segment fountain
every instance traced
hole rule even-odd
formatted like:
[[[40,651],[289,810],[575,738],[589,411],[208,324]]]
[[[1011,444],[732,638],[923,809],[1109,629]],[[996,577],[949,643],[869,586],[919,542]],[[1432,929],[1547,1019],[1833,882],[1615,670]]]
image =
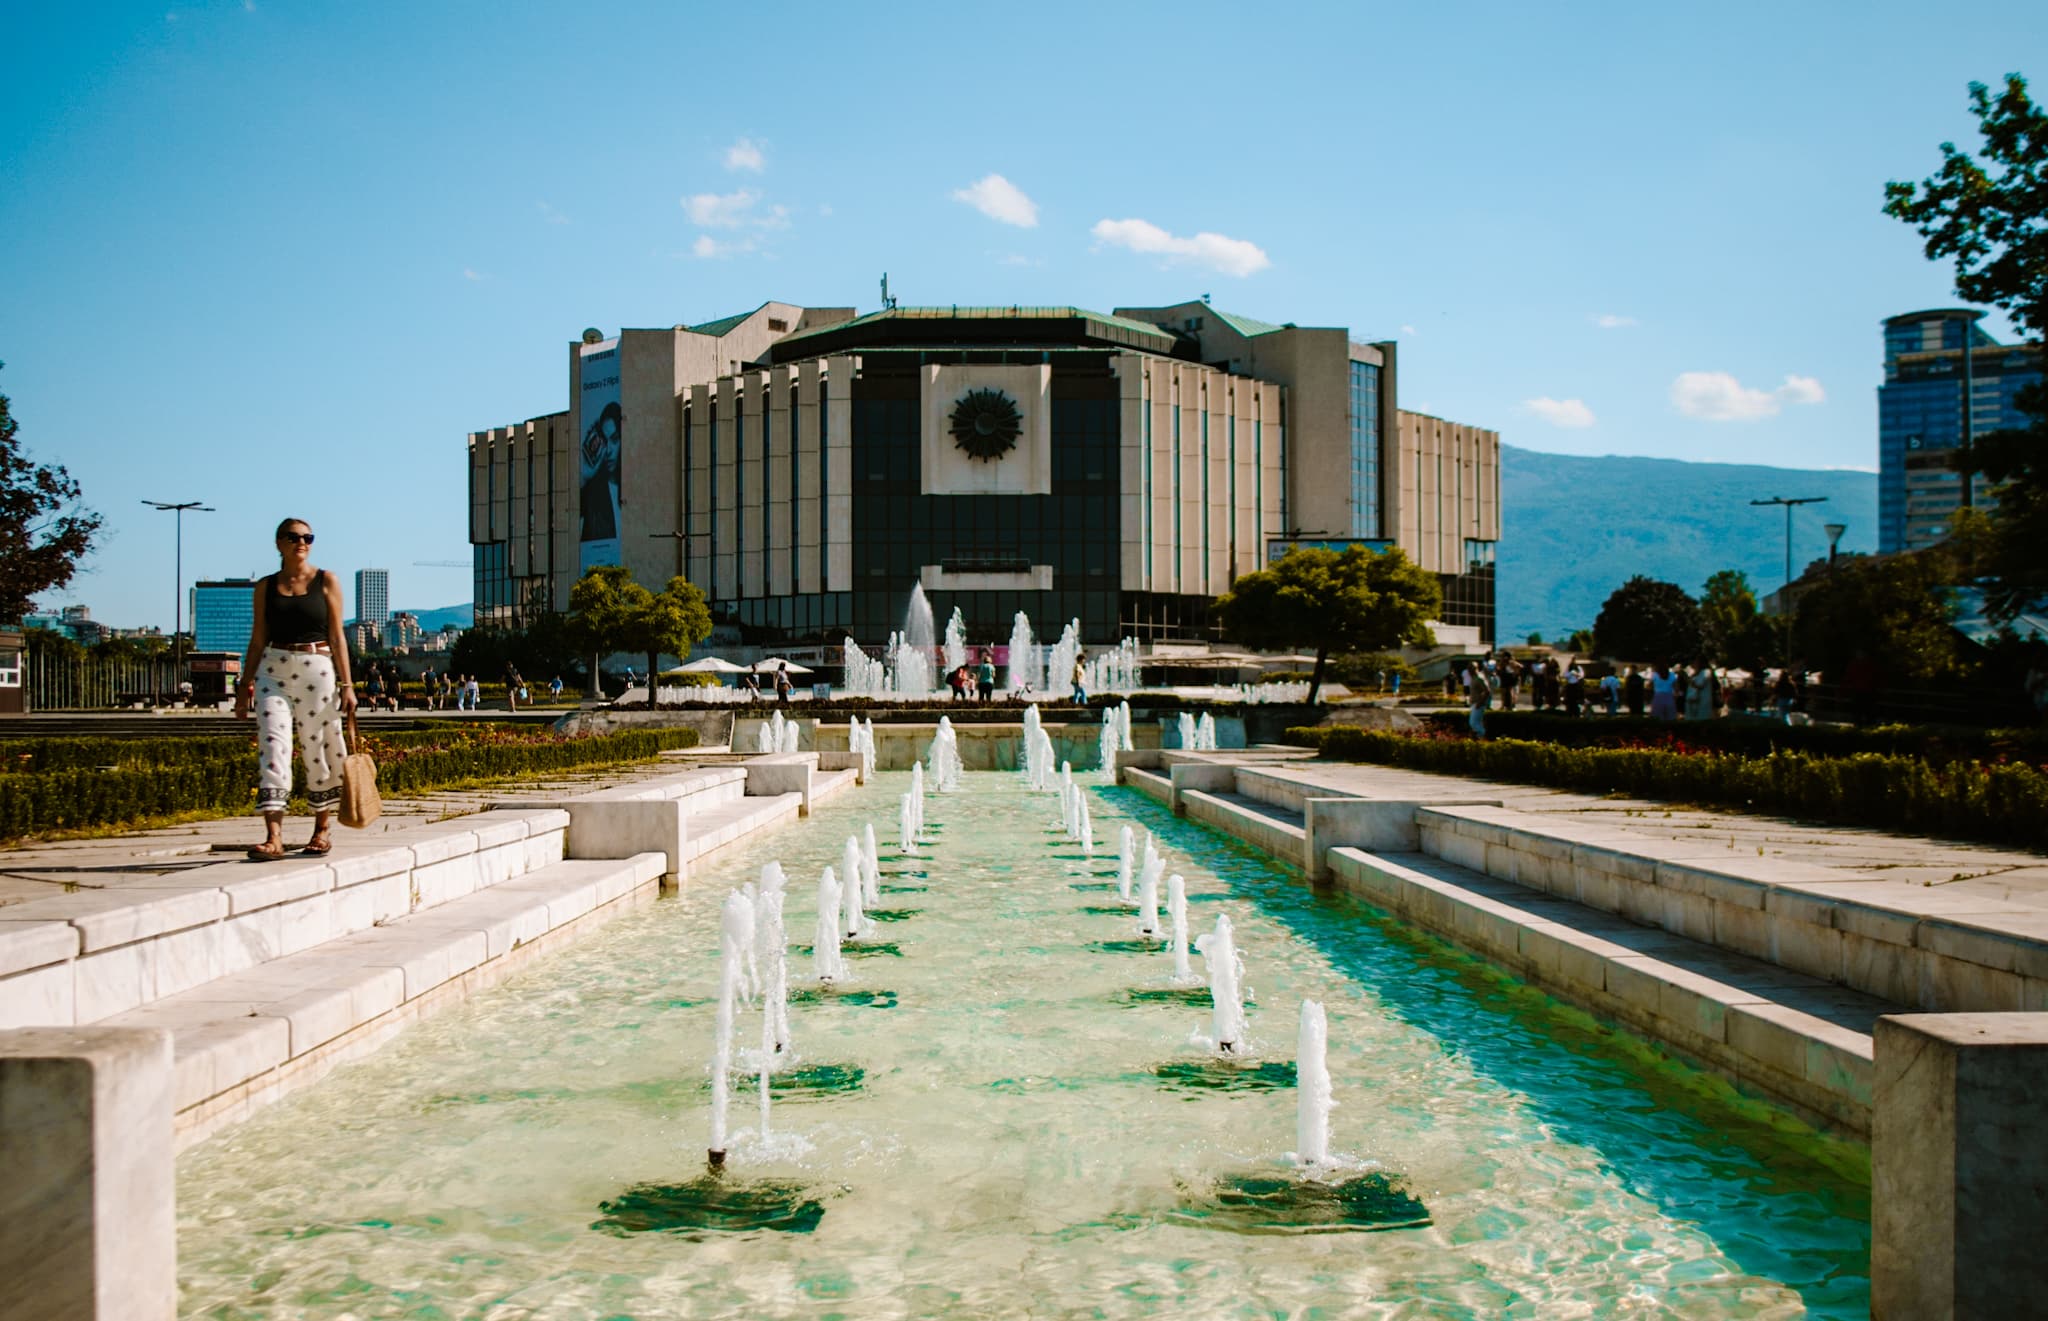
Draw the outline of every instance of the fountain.
[[[721,932],[719,998],[715,1023],[712,1068],[712,1107],[707,1161],[713,1170],[726,1164],[728,1138],[727,1129],[735,1013],[739,1001],[752,993],[745,976],[744,963],[755,949],[754,908],[748,898],[738,891],[730,891],[723,907]]]
[[[1148,842],[1145,859],[1139,882],[1139,935],[1146,939],[1156,939],[1159,934],[1158,901],[1160,875],[1164,864]]]
[[[1077,827],[1078,839],[1083,857],[1092,859],[1093,853],[1092,824],[1091,815],[1085,792],[1078,785],[1072,790],[1077,807]]]
[[[920,582],[912,587],[903,627],[898,639],[894,657],[893,689],[901,696],[927,696],[934,687],[932,660],[935,643],[933,612]]]
[[[817,923],[813,949],[814,973],[821,984],[829,984],[845,980],[847,976],[847,967],[841,951],[840,938],[842,887],[831,866],[822,870],[818,886]]]
[[[847,877],[840,885],[841,918],[839,925],[845,941],[857,941],[867,933],[869,925],[864,916],[863,887],[857,873]]]
[[[1114,783],[1116,768],[1116,754],[1121,744],[1121,733],[1115,711],[1105,708],[1098,738],[1098,769],[1103,783]]]
[[[1167,887],[1171,950],[1173,961],[1173,984],[1178,987],[1193,985],[1197,981],[1191,970],[1188,946],[1187,908],[1184,878],[1176,872],[1168,878]]]
[[[769,861],[762,868],[755,898],[755,924],[758,956],[763,970],[763,1036],[764,1070],[793,1057],[788,1016],[787,941],[784,918],[787,879],[779,862]],[[766,1085],[763,1089],[763,1131],[766,1132]]]
[[[1327,1024],[1323,1005],[1317,1001],[1304,999],[1301,1004],[1297,1054],[1297,1146],[1292,1159],[1305,1170],[1318,1171],[1330,1166],[1329,1138],[1330,1118],[1334,1105],[1332,1084],[1327,1065]]]
[[[860,894],[863,910],[879,897],[867,882],[867,870],[861,842],[857,836],[849,833],[842,851],[838,875],[851,879],[843,883],[846,888]]]
[[[1006,687],[1008,691],[1014,693],[1029,693],[1043,689],[1043,671],[1037,662],[1037,653],[1028,617],[1023,611],[1015,613],[1009,644]]]
[[[1131,902],[1134,858],[1134,837],[1131,827],[1127,824],[1120,827],[1119,842],[1119,855],[1117,877],[1117,888],[1120,899],[1126,903]]]
[[[1213,931],[1197,938],[1195,948],[1204,958],[1212,998],[1213,1045],[1219,1053],[1236,1055],[1245,1044],[1247,1025],[1240,988],[1245,966],[1236,951],[1231,921],[1227,914],[1218,914]]]
[[[1132,724],[1132,714],[1129,702],[1125,701],[1119,704],[1118,716],[1121,750],[1134,751],[1135,745]]]
[[[1051,649],[1047,662],[1045,691],[1056,700],[1064,700],[1071,695],[1073,669],[1081,648],[1078,619],[1066,624],[1058,641]]]
[[[1179,747],[1184,750],[1193,750],[1195,746],[1196,726],[1193,718],[1186,710],[1178,713],[1176,725]]]
[[[849,750],[862,757],[862,782],[873,777],[875,771],[876,749],[872,717],[864,723],[856,714],[849,721]]]
[[[770,754],[778,751],[778,732],[775,725],[783,719],[781,712],[775,711],[770,720],[762,722],[757,728],[755,734],[756,745],[755,750],[758,754]]]
[[[880,876],[879,856],[876,837],[872,821],[864,824],[863,837],[863,862],[862,875],[865,892],[879,899]]]
[[[967,650],[965,640],[966,626],[961,610],[956,606],[952,612],[945,628],[943,649],[945,670],[949,675],[967,663]]]
[[[912,796],[906,793],[899,800],[899,811],[898,822],[900,851],[906,855],[914,855],[917,847],[913,800]]]
[[[887,669],[882,661],[870,657],[848,636],[843,645],[843,687],[848,694],[865,695],[881,695],[889,689]]]
[[[958,748],[957,735],[948,716],[941,716],[936,734],[930,747],[931,780],[935,791],[943,793],[957,792],[965,767]]]
[[[1212,714],[1206,711],[1199,716],[1194,733],[1194,749],[1212,751],[1217,750],[1217,740],[1215,723]]]

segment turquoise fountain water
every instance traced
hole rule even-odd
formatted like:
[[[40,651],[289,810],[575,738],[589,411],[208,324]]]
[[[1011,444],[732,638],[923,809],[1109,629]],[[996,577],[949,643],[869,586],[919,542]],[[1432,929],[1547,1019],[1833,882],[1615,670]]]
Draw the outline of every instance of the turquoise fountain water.
[[[848,836],[894,807],[910,777],[890,773],[796,825],[701,865],[683,895],[636,911],[189,1152],[179,1162],[184,1313],[219,1318],[1173,1315],[1837,1317],[1867,1313],[1868,1158],[1352,902],[1311,891],[1280,867],[1123,789],[1088,788],[1096,831],[1149,843],[1199,930],[1226,916],[1250,998],[1232,1060],[1219,1058],[1208,995],[1179,985],[1167,941],[1136,941],[1111,858],[1086,858],[1060,827],[1055,798],[994,772],[923,800],[925,841],[914,856],[880,851],[883,924],[842,946],[838,908]],[[731,1108],[723,1179],[703,1176],[714,1087],[706,1062],[718,1015],[722,907],[771,861],[821,884],[782,890],[792,931],[816,931],[818,961],[788,994],[789,1033],[804,1071],[852,1082],[807,1088],[773,1068],[773,1131],[745,1105]],[[1400,1229],[1339,1237],[1255,1234],[1268,1199],[1294,1195],[1317,1147],[1358,1176],[1330,1213],[1361,1207]],[[700,1213],[730,1189],[780,1209],[775,1232],[676,1234],[665,1198],[686,1192]],[[760,1084],[759,1060],[736,1048],[727,1074],[736,1099]],[[1315,1034],[1302,1021],[1304,1000],[1325,1011]],[[1335,1110],[1305,1109],[1326,1080]],[[1320,1072],[1301,1042],[1327,1039]]]

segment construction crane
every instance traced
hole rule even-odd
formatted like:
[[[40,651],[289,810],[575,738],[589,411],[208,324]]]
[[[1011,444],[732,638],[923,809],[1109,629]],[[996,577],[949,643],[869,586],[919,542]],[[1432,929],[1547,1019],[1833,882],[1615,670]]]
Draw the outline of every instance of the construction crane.
[[[413,566],[418,567],[425,567],[469,570],[474,567],[472,561],[438,560],[436,561],[414,561]]]

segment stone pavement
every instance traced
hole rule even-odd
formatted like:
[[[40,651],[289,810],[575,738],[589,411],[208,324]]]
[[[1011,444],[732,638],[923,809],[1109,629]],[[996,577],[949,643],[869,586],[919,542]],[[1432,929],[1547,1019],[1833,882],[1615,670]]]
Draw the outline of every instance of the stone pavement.
[[[217,862],[241,859],[244,848],[263,839],[262,821],[252,814],[100,837],[0,847],[0,919],[11,905],[79,889],[121,888],[125,881],[146,882]],[[654,762],[562,772],[480,788],[444,791],[416,797],[385,799],[383,816],[364,832],[336,828],[336,843],[372,842],[382,834],[488,809],[492,803],[551,800],[673,773],[692,763],[686,758],[665,758]],[[292,816],[286,823],[287,845],[302,844],[312,831],[310,817]],[[708,748],[706,754],[722,753],[724,749]]]
[[[1944,888],[2011,903],[2048,908],[2048,856],[2005,847],[1889,833],[1865,828],[1803,824],[1781,818],[1702,809],[1352,763],[1304,760],[1276,762],[1269,769],[1341,793],[1387,798],[1430,797],[1480,791],[1519,811],[1565,816],[1653,839],[1727,848],[1731,853],[1801,862],[1915,886]]]

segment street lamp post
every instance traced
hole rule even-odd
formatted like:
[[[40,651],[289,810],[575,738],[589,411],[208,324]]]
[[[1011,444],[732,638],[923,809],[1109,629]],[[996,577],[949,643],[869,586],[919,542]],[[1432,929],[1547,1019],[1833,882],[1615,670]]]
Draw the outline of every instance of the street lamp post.
[[[206,506],[197,501],[179,502],[162,502],[145,499],[141,502],[159,511],[173,511],[176,522],[174,561],[174,630],[173,639],[174,661],[174,693],[182,681],[182,613],[183,595],[182,572],[182,516],[184,512],[215,512],[214,507]]]
[[[1792,580],[1792,513],[1795,506],[1825,502],[1829,497],[1801,497],[1795,498],[1773,497],[1768,499],[1754,499],[1749,502],[1752,506],[1782,505],[1785,509],[1785,585],[1782,590],[1781,607],[1784,618],[1784,666],[1787,673],[1791,666],[1793,605]]]

